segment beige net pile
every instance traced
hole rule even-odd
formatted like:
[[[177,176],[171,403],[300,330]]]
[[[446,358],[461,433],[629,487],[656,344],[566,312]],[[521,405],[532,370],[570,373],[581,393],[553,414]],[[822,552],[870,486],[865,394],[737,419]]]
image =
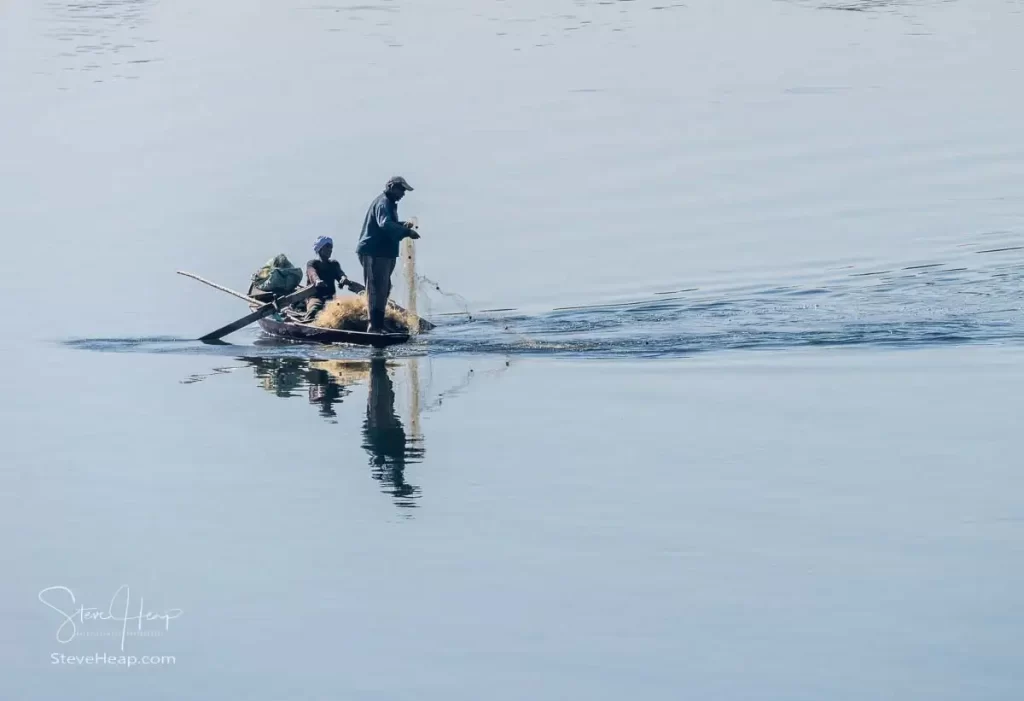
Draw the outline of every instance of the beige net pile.
[[[335,329],[355,331],[365,331],[368,324],[367,302],[365,292],[357,295],[342,295],[329,300],[324,308],[316,317],[312,323],[317,327]],[[385,317],[387,325],[400,332],[407,332],[410,327],[410,320],[407,316],[390,304],[386,310]]]
[[[415,246],[413,238],[405,238],[402,243],[402,257],[407,309],[403,311],[396,307],[394,303],[389,303],[385,313],[385,323],[389,331],[416,334],[420,329],[419,318],[417,314],[417,289],[418,281],[415,269]],[[312,323],[317,327],[355,331],[365,331],[368,324],[368,316],[365,292],[359,294],[338,296],[328,302]],[[411,221],[415,222],[415,216]]]

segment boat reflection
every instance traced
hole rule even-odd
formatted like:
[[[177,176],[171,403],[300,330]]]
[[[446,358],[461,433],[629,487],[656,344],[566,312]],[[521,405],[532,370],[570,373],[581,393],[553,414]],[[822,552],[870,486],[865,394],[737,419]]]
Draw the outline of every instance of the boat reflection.
[[[400,508],[416,507],[421,489],[406,480],[406,468],[425,460],[425,444],[421,429],[421,414],[439,408],[447,400],[459,396],[478,378],[499,376],[510,368],[510,358],[494,358],[492,362],[478,361],[492,367],[467,367],[460,363],[458,373],[442,375],[445,389],[436,392],[433,388],[438,379],[435,364],[427,358],[388,359],[383,356],[360,360],[335,359],[317,360],[292,356],[256,355],[237,357],[238,365],[212,368],[209,372],[193,374],[182,380],[182,384],[192,384],[249,368],[253,371],[259,387],[278,398],[304,397],[327,422],[339,424],[339,408],[343,402],[362,402],[365,387],[365,409],[360,424],[360,448],[365,452],[372,476]],[[280,344],[265,343],[260,346],[275,348]],[[425,377],[421,383],[421,362]]]
[[[359,385],[367,385],[366,411],[362,425],[362,447],[367,454],[373,477],[381,483],[382,490],[392,496],[396,505],[404,508],[415,507],[421,488],[406,481],[405,472],[408,465],[424,461],[425,453],[424,441],[420,429],[420,416],[418,358],[399,363],[380,357],[367,360],[308,360],[299,358],[245,357],[238,359],[252,368],[260,386],[276,396],[285,398],[299,395],[305,390],[310,404],[317,407],[319,415],[333,421],[337,415],[336,407]],[[408,412],[410,425],[408,432],[396,408],[395,382],[392,376],[397,370],[406,373],[410,392]]]

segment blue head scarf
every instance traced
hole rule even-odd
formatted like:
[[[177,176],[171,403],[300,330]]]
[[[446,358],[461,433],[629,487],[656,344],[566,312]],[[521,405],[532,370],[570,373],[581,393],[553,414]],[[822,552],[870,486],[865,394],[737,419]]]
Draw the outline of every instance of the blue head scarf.
[[[313,246],[314,253],[319,253],[321,249],[328,245],[333,246],[333,241],[331,237],[325,236],[319,236],[316,240]]]

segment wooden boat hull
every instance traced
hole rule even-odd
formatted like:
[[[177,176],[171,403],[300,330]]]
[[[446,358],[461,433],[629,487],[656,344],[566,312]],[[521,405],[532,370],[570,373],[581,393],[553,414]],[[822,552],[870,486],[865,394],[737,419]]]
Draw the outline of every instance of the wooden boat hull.
[[[404,333],[390,333],[380,334],[323,328],[301,323],[280,320],[272,316],[261,318],[258,322],[263,331],[274,337],[296,341],[326,344],[353,344],[380,348],[407,342],[411,336]]]

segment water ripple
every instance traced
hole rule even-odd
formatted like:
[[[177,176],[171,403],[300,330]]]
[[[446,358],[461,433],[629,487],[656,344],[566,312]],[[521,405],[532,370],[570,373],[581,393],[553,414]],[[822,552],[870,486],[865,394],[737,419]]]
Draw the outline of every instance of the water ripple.
[[[147,17],[155,4],[155,0],[82,0],[78,2],[48,2],[45,6],[49,13],[47,35],[67,48],[56,55],[64,71],[80,72],[90,74],[96,83],[107,79],[135,79],[139,77],[138,68],[144,64],[161,61],[153,52],[157,40],[146,34]]]
[[[1024,247],[1011,244],[962,253],[983,265],[965,267],[960,260],[881,266],[864,271],[852,270],[797,285],[790,281],[753,287],[705,289],[686,288],[622,302],[559,308],[542,313],[524,314],[514,310],[438,318],[439,328],[391,352],[398,355],[456,353],[542,354],[587,357],[673,357],[728,350],[782,350],[816,346],[918,347],[982,343],[1018,343],[1024,340],[1024,308],[1020,300],[1024,276]],[[209,346],[178,338],[68,340],[68,346],[89,350],[125,352],[236,354],[238,345]],[[257,351],[270,355],[309,355],[343,357],[365,355],[365,348],[331,348],[258,340]]]

